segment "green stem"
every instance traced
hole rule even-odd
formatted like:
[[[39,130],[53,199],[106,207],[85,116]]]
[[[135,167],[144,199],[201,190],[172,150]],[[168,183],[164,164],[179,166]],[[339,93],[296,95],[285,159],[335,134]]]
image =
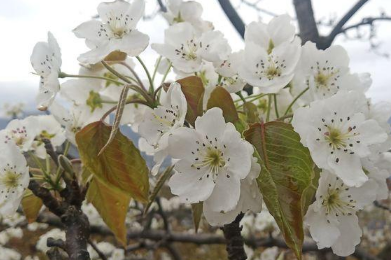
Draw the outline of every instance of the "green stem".
[[[163,84],[165,81],[171,69],[172,65],[172,63],[170,63],[163,77],[160,85],[164,85]]]
[[[124,85],[124,83],[119,81],[114,80],[109,78],[98,76],[81,75],[69,74],[61,72],[59,75],[59,78],[83,78],[96,79],[109,81],[115,83],[115,84]]]
[[[276,118],[279,118],[279,115],[277,101],[277,94],[273,94],[274,107],[275,109]]]
[[[152,78],[153,83],[155,80],[156,75],[158,70],[158,68],[161,62],[162,58],[162,56],[159,56],[158,60],[153,73]]]
[[[271,104],[272,98],[270,94],[268,96],[268,106],[266,118],[266,122],[269,122],[271,109]]]
[[[143,68],[146,73],[147,76],[150,84],[149,91],[149,93],[153,93],[154,89],[153,81],[149,72],[146,66],[139,56],[136,57],[138,61],[139,61]]]
[[[290,104],[286,110],[284,114],[284,116],[287,115],[290,110],[298,99],[303,95],[309,90],[309,87],[308,87],[305,89],[300,93],[298,95]]]
[[[245,100],[247,99],[245,99],[240,91],[239,91],[234,94],[238,95],[243,102],[244,103],[248,102]]]

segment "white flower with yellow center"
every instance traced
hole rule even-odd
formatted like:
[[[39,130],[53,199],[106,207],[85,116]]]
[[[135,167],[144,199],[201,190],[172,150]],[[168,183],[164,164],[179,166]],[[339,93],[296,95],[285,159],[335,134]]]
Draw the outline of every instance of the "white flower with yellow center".
[[[295,131],[300,135],[302,143],[309,148],[312,157],[317,166],[323,169],[333,171],[339,177],[349,186],[360,186],[369,179],[363,170],[360,158],[365,158],[371,154],[370,145],[380,144],[386,141],[388,137],[383,128],[379,126],[378,122],[373,119],[369,119],[365,116],[368,110],[367,101],[364,95],[358,92],[341,92],[327,99],[312,102],[309,107],[300,108],[295,111],[292,123]]]
[[[6,128],[0,131],[0,143],[13,143],[17,145],[21,150],[21,151],[25,152],[29,151],[32,147],[33,142],[35,137],[37,133],[36,124],[35,120],[31,117],[28,117],[22,120],[16,119],[11,121],[6,127]]]
[[[239,76],[254,87],[259,87],[263,93],[276,93],[288,84],[292,79],[294,70],[299,60],[301,51],[300,42],[299,38],[295,37],[295,32],[294,28],[290,23],[290,18],[286,14],[272,19],[268,25],[258,22],[251,23],[246,29],[245,36],[245,46],[242,64],[239,70]]]
[[[186,73],[192,73],[197,72],[200,70],[203,60],[214,62],[226,60],[231,52],[231,48],[221,32],[217,31],[212,31],[206,32],[201,35],[198,34],[192,25],[186,22],[174,24],[165,31],[165,44],[152,44],[152,48],[161,55],[171,61],[174,68]]]
[[[183,126],[187,110],[187,100],[182,92],[180,84],[175,82],[170,85],[167,93],[162,92],[161,105],[154,109],[150,109],[145,111],[144,117],[138,128],[139,134],[154,148],[154,159],[156,164],[152,171],[153,175],[157,173],[167,154],[168,138],[172,133],[176,129]]]
[[[308,87],[309,91],[306,95],[301,98],[308,102],[315,100],[322,99],[332,96],[341,90],[353,90],[365,92],[369,87],[372,82],[369,73],[357,74],[351,74],[349,71],[349,58],[347,52],[343,47],[336,45],[324,50],[318,50],[313,42],[307,42],[302,48],[302,54],[295,73],[295,77],[293,87],[293,91],[295,95],[299,94],[303,90]]]
[[[95,20],[91,20],[80,25],[74,30],[75,35],[80,38],[85,38],[87,46],[91,48],[92,50],[79,56],[78,60],[83,63],[95,64],[101,61],[112,52],[119,51],[126,53],[130,56],[138,56],[148,45],[149,41],[149,37],[136,29],[137,24],[144,14],[145,4],[145,0],[135,0],[131,3],[120,0],[112,2],[104,2],[98,5],[98,13],[101,21]]]
[[[234,209],[226,212],[222,211],[215,211],[208,201],[212,201],[207,199],[203,205],[203,212],[206,219],[210,225],[217,226],[222,226],[230,223],[234,221],[237,216],[241,213],[246,213],[247,211],[251,211],[254,213],[259,213],[262,208],[262,196],[260,192],[257,184],[256,179],[259,175],[261,171],[261,168],[257,161],[257,159],[253,156],[252,161],[251,170],[249,174],[245,179],[241,180],[240,189],[240,197],[238,202]]]
[[[251,169],[253,149],[251,145],[243,139],[232,123],[226,123],[224,119],[220,108],[212,108],[205,113],[202,117],[198,117],[195,123],[195,129],[185,128],[183,127],[175,130],[169,138],[168,152],[171,157],[179,160],[175,166],[176,172],[170,180],[169,184],[172,193],[179,196],[182,201],[189,203],[196,203],[204,200],[215,212],[227,212],[233,210],[238,203],[240,196],[240,192],[241,180],[245,179],[249,174]]]
[[[351,254],[355,251],[355,246],[359,244],[362,233],[361,229],[358,223],[356,212],[360,210],[365,206],[370,204],[376,199],[376,183],[372,181],[368,181],[360,187],[347,187],[340,178],[328,171],[322,171],[320,179],[318,189],[316,193],[316,200],[309,208],[305,217],[305,222],[309,229],[312,237],[317,244],[319,249],[331,247],[334,253],[340,256],[347,256]]]
[[[27,165],[27,162],[20,150],[12,141],[8,143],[0,143],[0,215],[10,216],[14,214],[18,208],[24,192],[27,187],[29,183],[29,169]]]
[[[48,36],[48,42],[38,42],[35,46],[32,54],[30,60],[33,67],[36,72],[40,77],[39,93],[37,97],[38,109],[42,110],[46,110],[48,106],[52,103],[56,95],[60,88],[58,77],[60,72],[60,68],[62,63],[61,56],[60,48],[56,40],[53,35],[49,31]]]

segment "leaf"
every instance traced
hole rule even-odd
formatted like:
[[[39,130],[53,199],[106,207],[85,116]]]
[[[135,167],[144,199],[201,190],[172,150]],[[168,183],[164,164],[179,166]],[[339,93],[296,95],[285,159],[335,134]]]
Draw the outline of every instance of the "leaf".
[[[150,207],[154,201],[155,201],[156,197],[166,181],[171,176],[172,170],[174,166],[170,166],[172,167],[168,167],[160,176],[149,198],[149,201],[144,211],[144,214],[147,213]]]
[[[257,180],[266,205],[275,219],[283,234],[287,244],[295,253],[299,260],[302,256],[302,246],[304,237],[303,224],[303,218],[306,212],[308,200],[305,198],[310,195],[309,188],[314,175],[313,162],[310,156],[308,149],[301,144],[299,135],[294,131],[291,125],[281,122],[271,122],[264,124],[258,123],[251,125],[249,129],[244,132],[245,139],[253,144],[261,158],[262,170],[260,175]]]
[[[103,152],[111,143],[114,139],[115,136],[119,130],[120,124],[124,110],[126,104],[128,92],[129,92],[129,85],[125,85],[122,90],[119,99],[117,106],[117,110],[111,132],[108,141],[100,151],[98,155],[99,157]]]
[[[243,104],[243,109],[246,116],[246,119],[248,123],[256,123],[260,121],[259,116],[258,109],[256,105],[252,103],[248,102],[247,102]]]
[[[188,108],[186,118],[187,122],[194,126],[194,123],[197,117],[202,115],[203,111],[202,109],[203,97],[204,91],[205,91],[202,80],[198,77],[194,76],[191,76],[177,81],[181,86],[182,91],[186,99],[188,104]]]
[[[114,234],[119,242],[125,247],[127,243],[127,234],[126,230],[125,221],[131,197],[127,194],[119,189],[108,183],[102,181],[98,178],[93,178],[88,189],[86,196],[87,201],[93,204],[106,224]]]
[[[149,182],[148,175],[149,171],[144,160],[139,151],[130,140],[119,132],[117,132],[113,140],[102,153],[99,157],[98,154],[102,148],[108,141],[111,131],[111,127],[100,121],[89,124],[76,134],[76,139],[81,159],[86,168],[92,173],[94,177],[99,178],[101,181],[114,186],[123,191],[135,199],[144,203],[148,202]]]
[[[209,109],[214,107],[218,107],[222,109],[224,118],[226,122],[230,122],[235,124],[239,119],[239,117],[237,111],[230,93],[225,89],[223,87],[217,86],[211,93],[210,97],[207,104],[207,108]]]
[[[43,204],[42,200],[34,195],[30,189],[26,190],[22,200],[21,202],[23,210],[24,213],[27,219],[28,223],[32,223],[35,222],[43,205]]]
[[[191,204],[192,208],[193,221],[196,233],[198,232],[199,226],[201,219],[203,211],[203,202],[198,202],[200,203]]]

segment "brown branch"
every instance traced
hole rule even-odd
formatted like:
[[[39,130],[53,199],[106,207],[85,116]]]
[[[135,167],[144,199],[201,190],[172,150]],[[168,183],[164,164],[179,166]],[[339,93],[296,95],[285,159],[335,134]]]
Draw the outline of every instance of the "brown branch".
[[[359,0],[346,14],[342,17],[334,27],[330,33],[326,38],[323,44],[327,48],[331,45],[335,38],[340,32],[341,34],[342,29],[345,25],[354,15],[360,8],[366,4],[369,0]]]
[[[99,250],[99,249],[90,239],[88,242],[94,250],[102,260],[107,260],[107,258],[105,254]]]
[[[272,12],[265,9],[261,8],[256,4],[258,3],[253,3],[246,0],[241,0],[241,4],[242,3],[252,8],[258,12],[267,14],[268,15],[274,17],[278,16],[278,14]]]
[[[245,29],[245,25],[241,18],[232,5],[230,1],[231,0],[218,0],[219,3],[224,12],[229,19],[231,23],[242,38],[244,38]]]
[[[60,216],[65,213],[65,209],[63,205],[61,205],[59,201],[55,198],[54,198],[49,190],[41,186],[38,182],[34,180],[30,180],[30,182],[28,188],[32,191],[34,195],[40,198],[45,206],[53,213],[58,216]]]
[[[311,0],[293,0],[293,3],[295,8],[296,16],[298,21],[300,32],[299,34],[303,44],[308,41],[313,41],[311,42],[318,43],[320,40],[320,38],[315,18]]]
[[[375,21],[391,21],[391,17],[386,17],[386,16],[384,17],[369,17],[363,18],[361,22],[345,27],[339,32],[339,34],[344,33],[352,29],[357,29],[362,26],[367,26],[367,25],[371,26],[373,25]]]
[[[228,255],[228,259],[231,260],[246,260],[247,258],[246,251],[245,253],[244,246],[244,240],[241,234],[242,227],[240,226],[240,222],[244,215],[243,213],[240,213],[232,223],[224,225],[222,229],[226,240],[226,248]]]

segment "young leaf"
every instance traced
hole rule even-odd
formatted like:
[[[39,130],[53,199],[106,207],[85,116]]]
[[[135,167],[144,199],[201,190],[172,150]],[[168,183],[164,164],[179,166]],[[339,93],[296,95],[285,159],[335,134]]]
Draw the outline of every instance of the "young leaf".
[[[196,233],[198,232],[199,226],[201,219],[203,211],[203,202],[198,202],[200,203],[191,204],[192,208],[193,221]]]
[[[131,197],[127,194],[119,189],[108,183],[100,180],[99,178],[93,178],[88,189],[86,196],[87,201],[93,204],[106,224],[114,234],[118,241],[125,247],[127,243],[125,221],[127,212]]]
[[[160,176],[149,198],[149,201],[146,207],[145,208],[144,213],[145,215],[148,211],[153,202],[155,201],[156,197],[166,181],[171,175],[171,174],[173,167],[173,166],[169,167],[160,175]]]
[[[202,81],[199,77],[191,76],[177,81],[181,86],[182,91],[184,94],[188,104],[188,108],[186,117],[186,121],[193,125],[197,117],[202,115],[202,107],[203,95],[205,90]]]
[[[223,87],[217,86],[212,92],[208,101],[207,106],[208,109],[215,107],[218,107],[222,109],[224,118],[226,122],[230,122],[235,124],[239,119],[239,117],[237,111],[230,93],[225,89]]]
[[[100,121],[88,125],[79,132],[76,137],[81,159],[86,168],[92,173],[94,177],[98,178],[103,182],[110,184],[125,192],[133,198],[144,203],[148,202],[149,183],[148,176],[149,171],[143,158],[138,150],[130,140],[119,132],[116,133],[113,140],[102,153],[98,156],[99,153],[108,140],[111,132],[111,127]]]
[[[21,202],[23,210],[24,213],[29,224],[35,222],[43,205],[43,204],[42,200],[34,195],[30,189],[26,190],[22,200]]]
[[[303,218],[306,212],[308,200],[306,199],[307,193],[314,175],[313,163],[308,150],[300,142],[300,137],[293,129],[291,125],[281,122],[271,122],[264,124],[259,123],[251,125],[249,129],[244,132],[245,139],[254,145],[261,158],[262,170],[260,175],[257,180],[266,205],[275,219],[283,234],[287,244],[295,253],[299,260],[302,256],[302,246],[304,237],[303,224]]]

